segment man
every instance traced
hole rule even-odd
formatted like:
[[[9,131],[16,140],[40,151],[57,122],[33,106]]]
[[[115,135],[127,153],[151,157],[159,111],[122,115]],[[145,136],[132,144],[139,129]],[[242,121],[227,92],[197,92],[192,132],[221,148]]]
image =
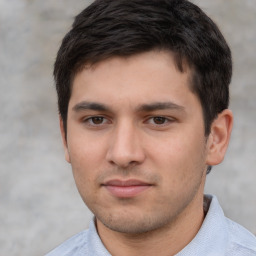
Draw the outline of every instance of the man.
[[[77,187],[83,200],[95,216],[90,225],[89,229],[74,236],[47,255],[112,255],[116,256],[151,255],[167,256],[176,255],[256,255],[256,239],[250,232],[225,217],[215,196],[204,195],[204,186],[207,173],[211,170],[211,166],[219,164],[223,159],[227,148],[232,128],[233,116],[228,108],[229,96],[229,86],[232,71],[231,54],[228,45],[214,22],[195,5],[185,0],[97,0],[77,16],[70,32],[65,36],[57,56],[54,72],[58,97],[61,130],[65,151],[66,160],[71,164]]]

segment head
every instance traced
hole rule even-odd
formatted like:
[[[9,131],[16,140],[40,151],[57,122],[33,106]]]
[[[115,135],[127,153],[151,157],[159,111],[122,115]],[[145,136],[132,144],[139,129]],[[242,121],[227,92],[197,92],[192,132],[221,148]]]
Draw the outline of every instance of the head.
[[[72,85],[74,77],[85,65],[94,64],[108,58],[115,56],[125,57],[157,49],[173,52],[176,65],[180,72],[184,71],[184,66],[188,65],[191,71],[190,90],[196,94],[202,105],[205,127],[205,136],[209,135],[211,124],[218,114],[228,107],[229,101],[229,86],[231,79],[232,71],[231,52],[224,38],[216,25],[200,8],[186,0],[152,0],[148,1],[136,0],[127,1],[123,0],[96,0],[76,17],[71,30],[64,38],[56,59],[54,70],[54,74],[58,96],[58,108],[66,130],[67,114],[69,102],[72,90]]]
[[[231,57],[229,48],[217,27],[198,7],[185,0],[97,0],[76,17],[72,29],[65,37],[59,50],[54,69],[61,120],[61,128],[67,162],[71,163],[78,190],[87,205],[99,221],[98,228],[107,227],[113,230],[126,233],[139,233],[151,231],[175,223],[181,218],[196,219],[199,212],[203,214],[202,203],[204,182],[207,166],[221,162],[226,150],[231,128],[232,116],[226,109],[228,105],[228,87],[231,76]]]

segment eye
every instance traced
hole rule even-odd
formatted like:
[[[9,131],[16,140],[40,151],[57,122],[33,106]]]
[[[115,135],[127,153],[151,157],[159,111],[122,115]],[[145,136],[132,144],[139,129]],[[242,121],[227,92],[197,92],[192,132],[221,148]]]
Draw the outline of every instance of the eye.
[[[91,117],[90,121],[94,124],[97,125],[102,124],[104,121],[104,117],[98,116],[94,117]]]
[[[86,123],[91,126],[98,126],[108,123],[108,121],[105,117],[99,116],[94,116],[86,118],[83,122]]]
[[[159,125],[161,125],[167,122],[167,118],[159,116],[155,117],[153,117],[152,120],[153,123]]]
[[[172,123],[173,121],[174,123],[174,119],[172,118],[161,116],[152,116],[154,117],[149,117],[146,122],[147,123],[150,125],[157,127],[162,127],[167,126],[167,125]]]

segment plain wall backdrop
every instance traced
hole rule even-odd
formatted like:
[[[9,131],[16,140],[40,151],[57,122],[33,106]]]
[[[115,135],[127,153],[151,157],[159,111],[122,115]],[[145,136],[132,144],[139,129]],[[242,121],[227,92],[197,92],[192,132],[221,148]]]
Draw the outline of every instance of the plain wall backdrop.
[[[36,256],[43,255],[51,249],[72,235],[86,228],[92,215],[81,200],[74,183],[70,166],[65,162],[61,139],[58,126],[57,102],[52,75],[53,63],[61,41],[66,32],[70,29],[74,16],[87,6],[90,1],[80,0],[0,0],[0,167],[0,256]],[[216,21],[230,45],[233,53],[234,73],[231,87],[231,105],[235,118],[234,127],[230,145],[226,158],[222,164],[213,168],[212,173],[207,177],[206,192],[216,194],[227,216],[240,223],[256,234],[256,155],[256,84],[256,0],[195,0],[197,4]]]

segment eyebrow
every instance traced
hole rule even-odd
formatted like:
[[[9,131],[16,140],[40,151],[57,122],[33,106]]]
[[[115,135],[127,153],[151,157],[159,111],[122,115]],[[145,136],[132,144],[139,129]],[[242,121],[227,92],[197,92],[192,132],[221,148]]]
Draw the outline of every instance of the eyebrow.
[[[182,106],[172,102],[152,102],[154,103],[147,104],[143,104],[141,105],[136,108],[136,112],[151,112],[159,110],[172,109],[181,111],[185,111],[185,108]],[[72,109],[73,111],[78,112],[86,110],[100,111],[109,112],[111,111],[111,109],[105,105],[101,103],[94,102],[82,101],[74,106]]]
[[[144,104],[138,107],[137,110],[139,112],[150,112],[159,110],[172,109],[183,111],[185,111],[185,108],[182,106],[172,102],[153,102],[155,103],[148,104]]]
[[[100,103],[92,102],[83,101],[75,105],[72,109],[73,111],[78,112],[85,110],[104,111],[105,113],[106,111],[110,111],[110,109],[105,105]]]

